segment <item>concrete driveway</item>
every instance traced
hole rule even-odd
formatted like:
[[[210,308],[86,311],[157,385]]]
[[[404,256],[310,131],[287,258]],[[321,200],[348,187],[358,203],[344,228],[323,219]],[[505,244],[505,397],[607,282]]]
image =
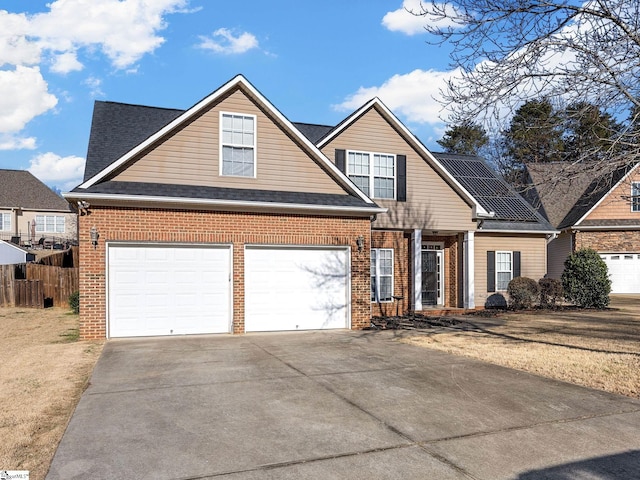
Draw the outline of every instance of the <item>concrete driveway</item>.
[[[488,364],[400,343],[395,332],[333,332],[208,336],[109,341],[57,451],[47,479],[343,479],[601,479],[640,479],[640,401],[579,387]]]

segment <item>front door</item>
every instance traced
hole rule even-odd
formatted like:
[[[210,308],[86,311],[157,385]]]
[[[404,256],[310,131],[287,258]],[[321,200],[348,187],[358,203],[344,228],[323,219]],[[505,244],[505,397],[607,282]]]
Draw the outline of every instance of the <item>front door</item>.
[[[443,281],[443,262],[444,254],[442,244],[425,244],[422,249],[422,305],[425,306],[443,305],[443,293],[442,289]]]

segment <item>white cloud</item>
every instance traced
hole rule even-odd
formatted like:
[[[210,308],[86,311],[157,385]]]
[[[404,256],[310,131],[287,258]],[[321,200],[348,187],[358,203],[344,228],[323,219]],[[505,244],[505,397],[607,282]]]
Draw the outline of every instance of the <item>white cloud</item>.
[[[227,54],[242,54],[254,48],[258,48],[258,41],[252,33],[245,32],[235,35],[232,31],[226,28],[221,28],[213,32],[213,37],[200,36],[201,41],[198,45],[199,48],[210,50],[216,53]]]
[[[0,149],[27,148],[30,143],[35,146],[35,139],[23,138],[13,135],[21,130],[34,118],[50,110],[58,103],[58,99],[48,91],[48,85],[41,72],[40,66],[46,65],[51,73],[65,74],[83,69],[80,54],[101,52],[107,57],[114,68],[127,71],[135,71],[135,64],[146,54],[151,53],[166,40],[158,34],[166,27],[165,16],[172,13],[189,13],[198,10],[187,10],[188,0],[55,0],[47,4],[48,11],[31,15],[0,10],[0,124]],[[102,95],[100,81],[91,77],[88,81],[93,96]]]
[[[75,52],[67,52],[53,57],[51,69],[53,72],[58,73],[65,74],[74,71],[79,71],[83,69],[83,65],[78,61],[77,56]]]
[[[402,6],[396,10],[388,12],[382,19],[382,25],[391,31],[397,31],[409,35],[413,35],[425,33],[425,26],[428,22],[433,23],[437,23],[439,27],[454,26],[454,23],[448,20],[438,19],[428,13],[432,7],[428,2],[424,2],[420,0],[403,0]]]
[[[32,150],[36,148],[36,139],[33,137],[24,137],[16,136],[9,134],[0,134],[0,151],[5,150]]]
[[[57,98],[48,92],[48,86],[38,67],[17,66],[14,70],[0,70],[0,133],[9,133],[21,131],[33,118],[46,112],[56,106],[58,102]]]
[[[405,117],[407,121],[424,124],[437,125],[443,124],[440,118],[442,111],[442,105],[436,100],[440,97],[440,93],[446,86],[446,82],[455,75],[456,71],[417,70],[401,75],[395,75],[378,87],[360,87],[357,92],[351,95],[342,103],[334,106],[337,110],[355,110],[374,97],[378,97],[395,113]]]
[[[44,183],[50,186],[56,186],[64,191],[68,191],[81,183],[85,161],[85,159],[77,156],[69,156],[63,157],[51,152],[48,152],[43,154],[39,154],[30,161],[29,171]]]
[[[119,69],[127,68],[137,62],[144,55],[152,52],[164,42],[164,38],[156,34],[166,27],[164,15],[176,12],[186,6],[188,0],[155,0],[151,2],[146,0],[58,0],[49,4],[51,11],[35,15],[30,21],[31,33],[36,39],[41,48],[54,52],[72,52],[81,47],[98,47],[111,61],[113,66]]]
[[[89,76],[83,83],[90,88],[90,92],[92,97],[101,97],[105,95],[101,88],[102,84],[102,80],[93,76]]]

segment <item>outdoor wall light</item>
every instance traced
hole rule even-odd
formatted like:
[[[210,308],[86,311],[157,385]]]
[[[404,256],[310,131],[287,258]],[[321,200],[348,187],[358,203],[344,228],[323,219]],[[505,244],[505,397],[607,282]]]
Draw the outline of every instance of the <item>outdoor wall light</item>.
[[[99,234],[97,229],[94,225],[90,230],[90,235],[91,241],[94,247],[94,249],[96,249],[98,244]]]
[[[356,244],[358,249],[358,252],[362,252],[364,248],[364,238],[363,236],[359,236],[356,240]]]

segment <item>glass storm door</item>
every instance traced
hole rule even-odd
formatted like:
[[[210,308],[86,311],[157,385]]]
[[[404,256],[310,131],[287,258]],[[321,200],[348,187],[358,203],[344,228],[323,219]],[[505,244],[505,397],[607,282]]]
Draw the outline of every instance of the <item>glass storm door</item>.
[[[423,306],[443,305],[442,287],[443,283],[443,251],[439,245],[424,245],[422,251],[422,302]]]

